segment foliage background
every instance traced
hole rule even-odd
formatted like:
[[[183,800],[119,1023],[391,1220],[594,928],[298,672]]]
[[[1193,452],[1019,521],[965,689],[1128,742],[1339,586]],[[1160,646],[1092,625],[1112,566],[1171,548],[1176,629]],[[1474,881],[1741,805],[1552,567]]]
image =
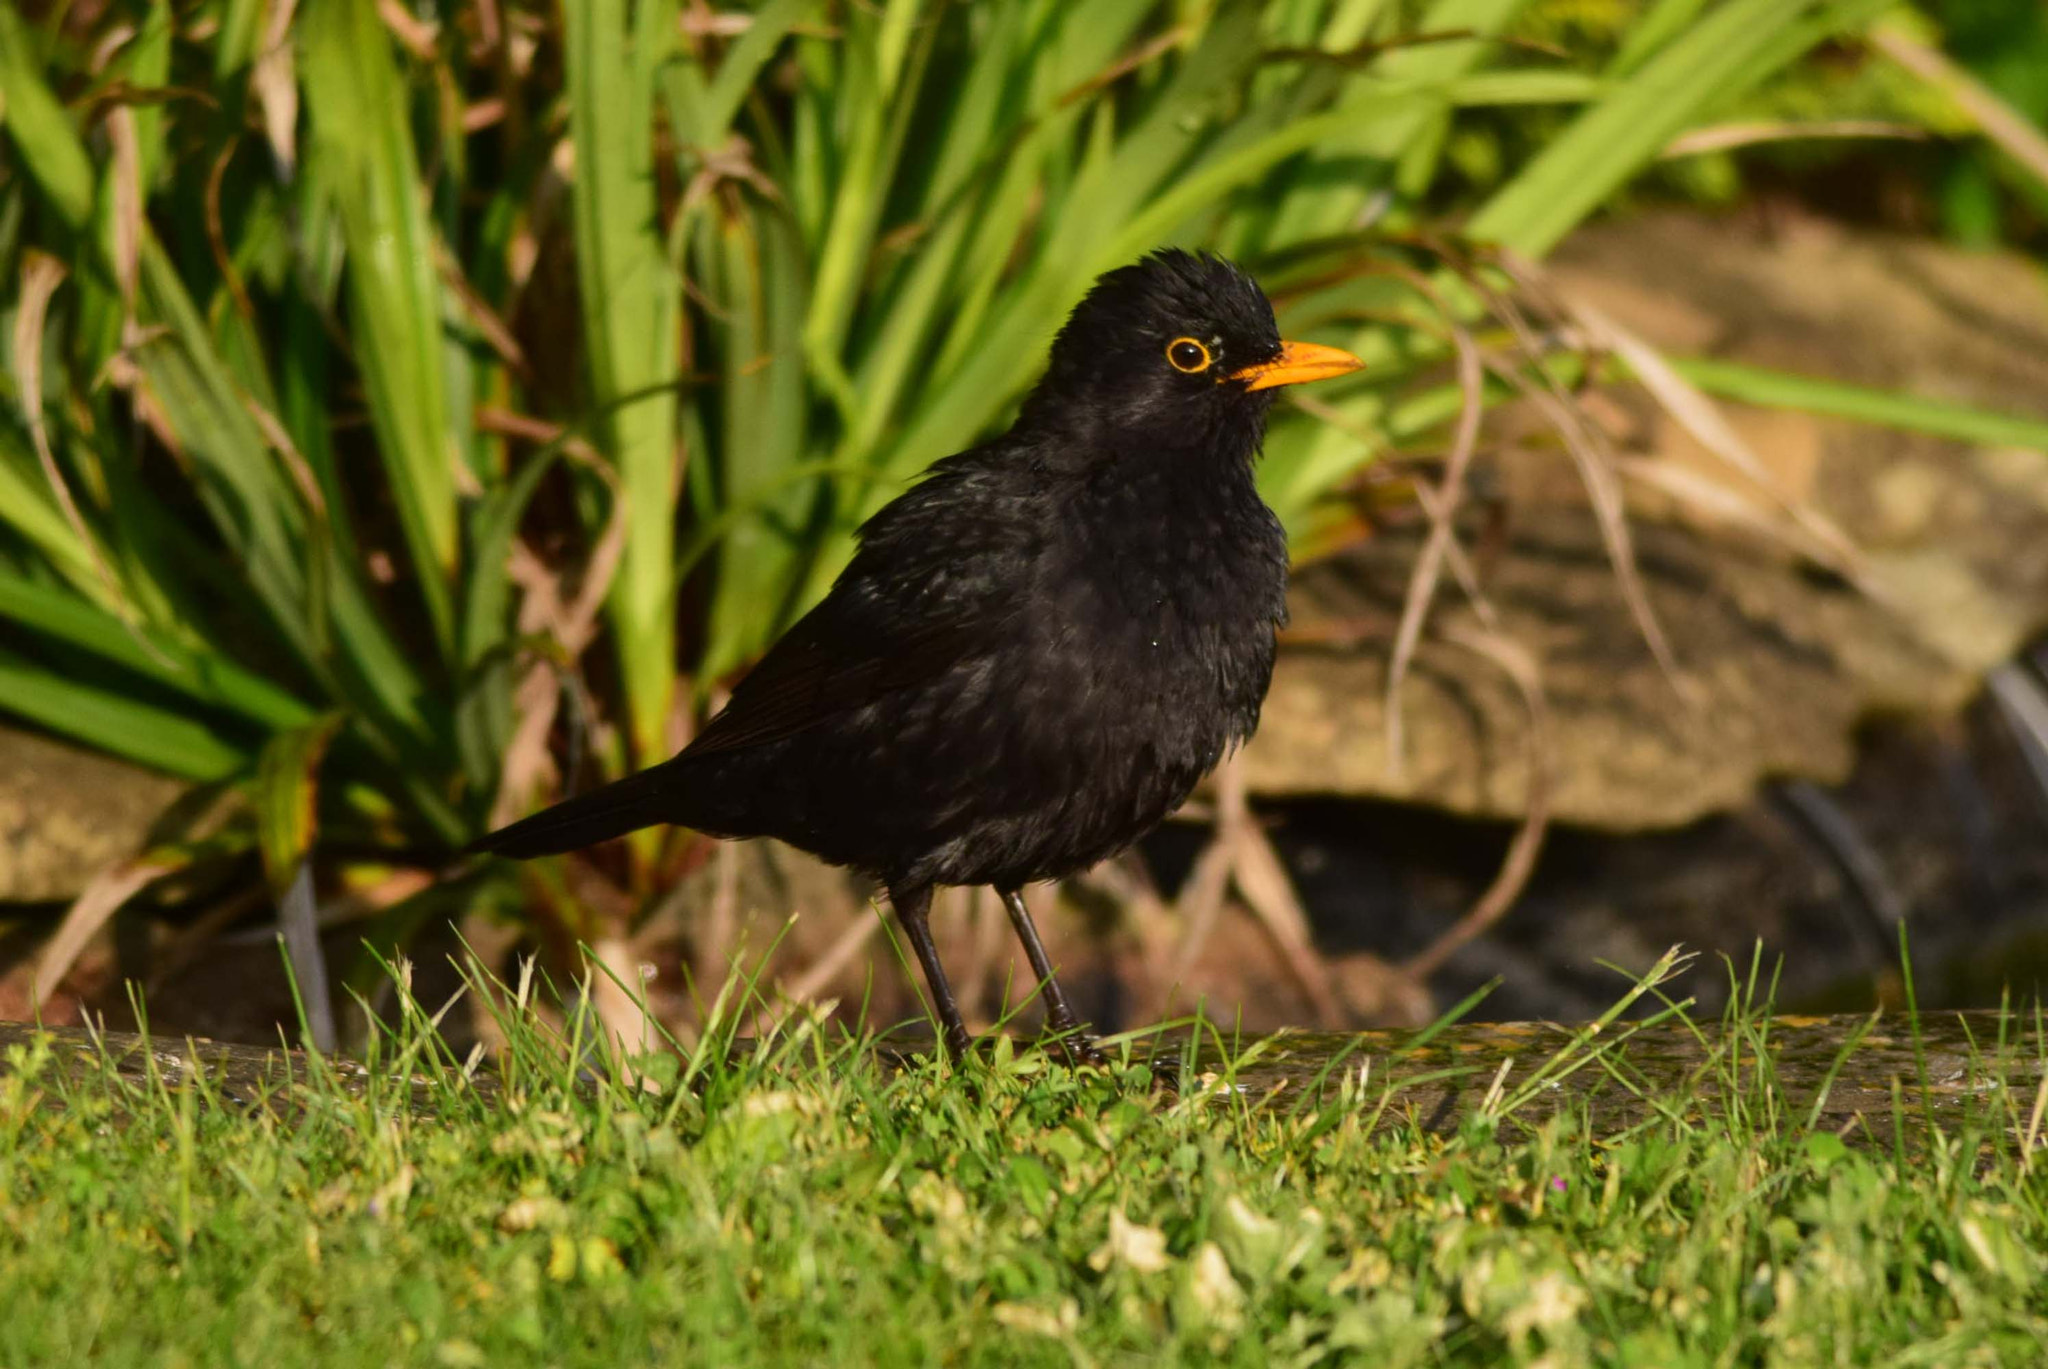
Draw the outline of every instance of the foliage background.
[[[409,6],[397,0],[84,0],[0,10],[0,319],[9,345],[0,418],[0,712],[203,785],[152,845],[91,888],[43,947],[42,994],[122,902],[148,888],[222,905],[255,890],[309,927],[314,903],[365,897],[384,948],[459,910],[498,909],[558,947],[617,934],[704,848],[688,835],[647,834],[620,852],[506,875],[450,859],[483,826],[669,753],[743,665],[831,581],[860,519],[927,464],[1003,422],[1063,313],[1096,273],[1163,241],[1212,246],[1248,261],[1271,286],[1286,329],[1358,350],[1371,373],[1276,421],[1260,478],[1305,555],[1356,534],[1355,480],[1388,454],[1444,453],[1469,405],[1514,389],[1458,383],[1453,359],[1469,326],[1529,385],[1554,379],[1485,309],[1491,249],[1537,257],[1591,213],[1638,195],[1724,200],[1748,186],[1855,179],[1869,146],[1829,139],[1658,160],[1701,127],[1868,118],[1931,134],[1893,174],[1904,209],[1964,240],[2040,241],[2042,185],[1947,96],[1871,54],[1876,25],[1949,46],[2016,110],[2048,105],[2039,9],[1955,0],[1917,10],[1880,0],[1088,0],[698,3],[616,0]],[[1968,416],[1911,404],[1887,411],[1934,428]]]

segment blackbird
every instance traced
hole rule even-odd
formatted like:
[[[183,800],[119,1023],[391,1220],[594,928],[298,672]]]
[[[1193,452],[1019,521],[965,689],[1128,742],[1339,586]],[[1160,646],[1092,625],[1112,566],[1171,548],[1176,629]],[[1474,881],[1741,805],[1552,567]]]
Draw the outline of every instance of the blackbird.
[[[1255,488],[1253,468],[1276,387],[1345,374],[1363,363],[1338,348],[1280,340],[1268,298],[1243,270],[1215,256],[1166,249],[1101,276],[1056,335],[1047,368],[1007,433],[937,463],[859,529],[857,553],[825,597],[776,642],[696,739],[670,760],[491,832],[471,848],[520,859],[557,854],[664,822],[722,837],[770,836],[881,880],[927,978],[947,1048],[957,1059],[971,1044],[930,935],[927,916],[936,885],[991,885],[999,892],[1041,988],[1048,1026],[1085,1058],[1098,1058],[1063,993],[1019,889],[1084,869],[1128,847],[1173,811],[1223,756],[1253,733],[1270,680],[1288,570],[1284,530]]]

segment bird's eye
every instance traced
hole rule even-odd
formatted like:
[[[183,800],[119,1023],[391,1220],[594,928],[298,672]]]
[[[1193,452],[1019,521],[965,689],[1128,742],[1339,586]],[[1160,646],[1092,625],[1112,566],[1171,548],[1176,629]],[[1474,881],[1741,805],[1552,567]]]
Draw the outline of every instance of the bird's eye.
[[[1174,368],[1185,373],[1198,373],[1208,369],[1212,362],[1211,352],[1202,342],[1190,337],[1178,337],[1170,342],[1166,350],[1167,359]]]

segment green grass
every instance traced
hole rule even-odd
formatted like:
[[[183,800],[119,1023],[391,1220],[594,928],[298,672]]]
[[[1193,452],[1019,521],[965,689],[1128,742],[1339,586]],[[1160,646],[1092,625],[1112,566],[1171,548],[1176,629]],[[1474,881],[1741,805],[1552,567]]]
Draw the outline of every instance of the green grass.
[[[1141,1071],[1072,1073],[1008,1047],[958,1073],[930,1064],[891,1073],[801,1025],[737,1064],[713,1048],[651,1064],[659,1092],[612,1082],[602,1048],[574,1026],[566,1040],[509,1006],[502,1093],[474,1090],[427,1039],[415,1008],[359,1095],[320,1070],[291,1084],[285,1119],[218,1106],[195,1089],[105,1075],[70,1084],[37,1052],[16,1048],[0,1081],[0,1363],[208,1364],[1066,1363],[1689,1364],[2037,1364],[2048,1345],[2048,1193],[2025,1146],[2041,1125],[2032,1087],[1932,1125],[1909,1081],[1873,1149],[1853,1149],[1772,1100],[1770,1070],[1749,1068],[1763,1009],[1729,1022],[1731,1047],[1653,1103],[1651,1123],[1599,1135],[1581,1107],[1525,1126],[1514,1091],[1448,1136],[1425,1133],[1388,1088],[1345,1062],[1316,1106],[1258,1102],[1198,1064],[1178,1099],[1143,1090]],[[1733,1081],[1718,1121],[1693,1106],[1712,1080]],[[410,1108],[401,1064],[425,1080],[426,1109]]]

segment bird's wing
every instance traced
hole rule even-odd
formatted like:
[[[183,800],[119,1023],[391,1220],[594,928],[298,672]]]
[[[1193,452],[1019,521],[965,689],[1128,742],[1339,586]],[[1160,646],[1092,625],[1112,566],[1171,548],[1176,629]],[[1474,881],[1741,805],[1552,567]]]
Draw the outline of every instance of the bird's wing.
[[[892,692],[933,680],[987,648],[991,624],[942,618],[855,634],[830,621],[830,600],[792,628],[740,683],[729,702],[683,752],[680,759],[748,748],[779,740],[860,708]]]
[[[862,526],[857,555],[828,595],[783,636],[736,688],[730,701],[678,759],[767,744],[863,707],[895,691],[927,683],[1000,647],[1013,626],[1032,555],[1029,523],[1004,496],[1014,481],[1001,475],[1000,453],[978,448],[936,464],[922,480]]]

